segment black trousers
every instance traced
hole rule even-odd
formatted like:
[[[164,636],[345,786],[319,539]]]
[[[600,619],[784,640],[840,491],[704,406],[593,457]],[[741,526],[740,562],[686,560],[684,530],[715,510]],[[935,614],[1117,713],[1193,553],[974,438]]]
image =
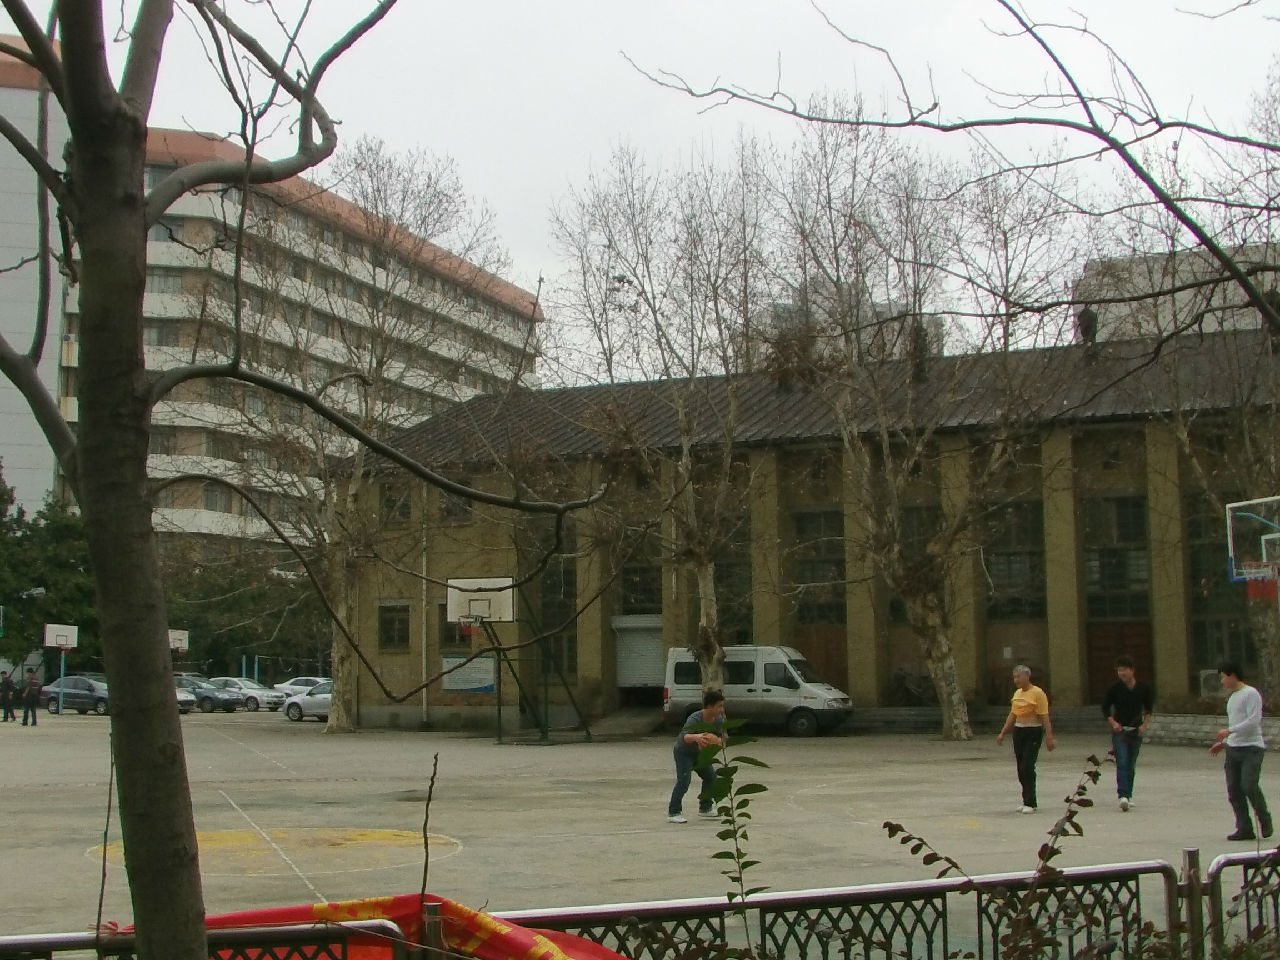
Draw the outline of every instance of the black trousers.
[[[1043,726],[1025,727],[1014,726],[1013,732],[1013,747],[1018,777],[1022,792],[1022,801],[1025,806],[1037,807],[1036,782],[1036,765],[1041,744],[1043,740],[1044,730]]]

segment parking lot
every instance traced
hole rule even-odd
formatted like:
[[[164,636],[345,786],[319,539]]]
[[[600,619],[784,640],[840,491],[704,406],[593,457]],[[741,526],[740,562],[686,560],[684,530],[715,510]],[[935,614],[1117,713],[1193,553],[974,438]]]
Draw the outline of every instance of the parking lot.
[[[510,909],[720,895],[726,891],[714,822],[665,823],[672,773],[669,735],[628,742],[512,745],[468,735],[379,730],[329,737],[319,722],[290,723],[280,713],[190,714],[183,721],[209,912],[416,891],[421,883],[424,802],[434,754],[440,759],[430,822],[430,891],[479,908]],[[1029,868],[1063,797],[1073,789],[1091,751],[1103,756],[1109,741],[1102,736],[1061,735],[1056,752],[1040,754],[1041,811],[1031,816],[1015,814],[1018,794],[1011,753],[987,736],[963,745],[924,736],[767,737],[745,749],[771,766],[751,774],[770,788],[753,802],[750,853],[760,861],[752,880],[781,891],[933,876],[880,828],[886,818],[901,822],[977,874]],[[115,820],[108,824],[107,717],[41,714],[37,729],[0,725],[0,818],[4,834],[0,893],[6,934],[83,929],[95,920],[106,835],[103,919],[128,922],[131,916]],[[1216,854],[1243,847],[1224,840],[1232,825],[1220,764],[1201,749],[1150,745],[1141,754],[1134,811],[1116,810],[1111,767],[1092,794],[1100,804],[1082,817],[1086,836],[1069,841],[1061,865],[1159,858],[1178,864],[1183,847],[1200,847],[1205,864]],[[1263,788],[1280,803],[1280,757],[1264,766]]]

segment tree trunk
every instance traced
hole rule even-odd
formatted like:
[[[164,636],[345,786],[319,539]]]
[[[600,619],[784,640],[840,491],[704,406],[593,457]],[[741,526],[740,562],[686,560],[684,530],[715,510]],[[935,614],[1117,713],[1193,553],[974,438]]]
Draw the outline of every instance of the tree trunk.
[[[1275,599],[1248,600],[1248,622],[1259,660],[1257,677],[1250,680],[1268,700],[1280,694],[1280,614]]]
[[[702,667],[704,690],[722,690],[724,682],[723,671],[724,653],[719,641],[720,637],[715,580],[715,564],[710,561],[698,561],[693,565],[699,598],[699,621],[693,651]]]
[[[969,742],[973,738],[964,691],[960,681],[944,612],[943,600],[930,592],[922,596],[904,597],[909,621],[918,639],[941,709],[943,739]]]
[[[326,733],[354,733],[356,728],[356,694],[359,672],[359,661],[346,638],[336,625],[332,629],[331,662],[332,694],[326,729]],[[354,635],[358,637],[358,629],[351,617],[352,607],[351,600],[355,595],[355,561],[349,562],[344,547],[338,546],[326,550],[326,566],[328,573],[326,587],[339,622],[347,625]]]
[[[141,122],[120,112],[88,131],[78,131],[71,177],[78,205],[77,227],[83,265],[79,294],[81,350],[79,373],[80,413],[77,483],[94,570],[103,652],[111,694],[111,738],[125,860],[138,939],[138,960],[204,960],[207,956],[198,854],[181,730],[174,692],[163,593],[152,526],[147,467],[149,412],[140,327],[146,264],[143,182],[145,131]]]

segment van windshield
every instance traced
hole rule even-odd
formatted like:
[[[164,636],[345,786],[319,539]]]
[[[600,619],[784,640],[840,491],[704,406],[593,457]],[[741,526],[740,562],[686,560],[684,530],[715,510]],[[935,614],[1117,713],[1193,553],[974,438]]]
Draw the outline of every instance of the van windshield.
[[[820,683],[824,682],[813,670],[807,661],[801,657],[787,661],[791,667],[803,682],[816,683]]]

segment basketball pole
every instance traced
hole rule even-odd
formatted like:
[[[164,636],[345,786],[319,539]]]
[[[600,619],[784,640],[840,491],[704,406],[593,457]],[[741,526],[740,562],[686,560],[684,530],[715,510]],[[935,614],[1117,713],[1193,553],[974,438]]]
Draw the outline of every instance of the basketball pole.
[[[64,681],[65,675],[65,646],[59,646],[60,660],[58,707],[58,715],[63,716],[65,686]]]

